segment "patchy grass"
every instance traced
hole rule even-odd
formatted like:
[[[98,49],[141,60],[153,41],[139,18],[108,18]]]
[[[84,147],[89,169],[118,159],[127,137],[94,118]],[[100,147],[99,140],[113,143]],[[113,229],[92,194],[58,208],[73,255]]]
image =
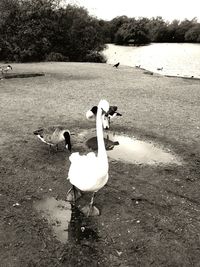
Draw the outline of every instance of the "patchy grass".
[[[200,81],[172,78],[155,75],[146,75],[140,70],[122,66],[118,70],[107,64],[63,63],[40,63],[36,64],[12,64],[14,73],[44,72],[45,76],[31,78],[0,80],[1,136],[0,142],[1,148],[0,210],[2,215],[0,219],[0,258],[2,266],[141,266],[198,266],[200,259],[199,253],[200,243],[199,237],[200,227],[200,203],[199,199],[200,153],[199,139],[200,135]],[[95,201],[101,212],[101,217],[85,220],[79,223],[93,229],[99,237],[76,240],[77,225],[72,223],[69,230],[69,242],[64,245],[55,239],[49,225],[37,212],[33,207],[34,201],[50,196],[65,200],[69,184],[66,178],[69,166],[69,151],[49,154],[47,145],[43,144],[33,135],[33,131],[39,127],[54,125],[64,125],[75,133],[95,127],[94,123],[86,121],[85,112],[103,97],[112,104],[117,106],[123,117],[115,119],[111,127],[113,131],[130,135],[142,140],[153,141],[170,149],[182,159],[183,165],[155,166],[127,164],[111,160],[109,164],[109,182],[97,195]],[[73,138],[73,151],[87,152],[83,143],[76,143],[76,134]],[[19,206],[12,205],[19,202]]]

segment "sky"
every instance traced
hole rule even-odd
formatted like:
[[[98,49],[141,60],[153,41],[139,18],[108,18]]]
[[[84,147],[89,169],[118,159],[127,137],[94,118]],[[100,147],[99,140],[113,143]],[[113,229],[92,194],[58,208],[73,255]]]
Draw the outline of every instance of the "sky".
[[[141,17],[145,17],[149,18],[153,17],[160,16],[166,21],[171,21],[177,19],[182,21],[186,18],[190,20],[196,17],[200,22],[200,0],[64,0],[72,4],[76,4],[84,7],[88,10],[90,15],[93,15],[100,19],[110,20],[117,16],[125,15],[129,17],[134,17],[136,18]]]

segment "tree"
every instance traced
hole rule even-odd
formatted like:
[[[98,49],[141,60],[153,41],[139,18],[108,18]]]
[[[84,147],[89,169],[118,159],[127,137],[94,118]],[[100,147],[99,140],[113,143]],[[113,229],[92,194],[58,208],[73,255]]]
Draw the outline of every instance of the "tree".
[[[185,19],[184,21],[180,22],[176,30],[175,31],[175,38],[176,42],[185,42],[185,36],[186,32],[192,28],[197,22],[196,18],[194,18],[194,19],[190,21],[190,20]]]
[[[130,19],[129,22],[125,23],[120,27],[115,36],[115,40],[116,44],[127,45],[127,44],[140,45],[149,43],[150,41],[148,34],[148,30],[146,27],[146,20],[142,19],[137,20],[133,19]]]
[[[23,0],[19,1],[15,0],[1,0],[3,1],[1,5],[3,7],[1,12],[2,16],[0,29],[1,33],[0,37],[1,59],[19,61],[41,61],[46,59],[51,60],[56,58],[65,60],[82,61],[91,54],[92,51],[100,51],[103,47],[104,43],[101,28],[98,20],[88,15],[88,11],[83,8],[69,5],[65,7],[61,7],[58,0]],[[95,54],[99,60],[99,55],[93,53],[92,60]],[[9,6],[9,12],[7,11]]]
[[[115,36],[120,27],[124,24],[128,23],[129,21],[128,17],[126,16],[120,16],[118,17],[117,17],[111,20],[110,23],[110,38],[112,43],[116,42],[115,41]]]
[[[200,43],[200,23],[198,23],[191,28],[185,33],[185,41],[190,42]]]

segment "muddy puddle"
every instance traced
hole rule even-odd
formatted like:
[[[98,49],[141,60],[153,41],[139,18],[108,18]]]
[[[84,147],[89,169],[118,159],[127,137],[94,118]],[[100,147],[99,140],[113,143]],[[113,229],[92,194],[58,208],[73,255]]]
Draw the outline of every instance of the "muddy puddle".
[[[74,242],[78,243],[82,240],[89,239],[93,239],[97,240],[98,238],[97,230],[93,223],[89,217],[88,218],[75,206],[66,201],[61,200],[57,200],[53,197],[50,197],[43,199],[34,203],[34,207],[42,217],[46,219],[52,230],[56,239],[60,241],[61,243]]]
[[[105,145],[107,152],[109,158],[119,161],[136,164],[147,164],[151,165],[156,164],[174,164],[181,165],[181,162],[178,156],[177,156],[168,149],[160,146],[152,142],[143,141],[135,139],[134,137],[130,137],[125,135],[117,134],[110,132],[106,133],[104,139]],[[97,150],[97,142],[96,137],[92,137],[87,140],[86,144],[89,148],[93,150]]]

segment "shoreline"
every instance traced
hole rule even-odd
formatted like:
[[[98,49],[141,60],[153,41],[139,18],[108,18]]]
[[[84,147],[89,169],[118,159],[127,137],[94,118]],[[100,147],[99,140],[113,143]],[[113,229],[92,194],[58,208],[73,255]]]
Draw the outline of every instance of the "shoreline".
[[[176,78],[187,79],[196,80],[200,80],[200,78],[192,76],[191,77],[183,76],[172,75],[159,73],[148,70],[149,69],[142,68],[135,66],[134,68],[143,70],[144,72],[144,74],[154,75],[158,75],[171,78]]]

